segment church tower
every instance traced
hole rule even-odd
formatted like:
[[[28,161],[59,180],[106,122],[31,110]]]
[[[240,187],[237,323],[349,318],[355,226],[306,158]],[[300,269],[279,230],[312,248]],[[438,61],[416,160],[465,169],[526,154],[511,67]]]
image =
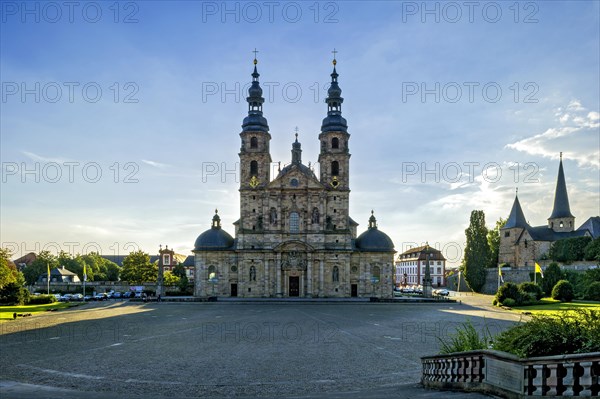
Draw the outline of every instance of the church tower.
[[[349,229],[349,162],[350,156],[348,144],[350,136],[347,131],[347,123],[341,112],[341,106],[343,102],[341,95],[342,91],[338,84],[338,75],[336,68],[335,50],[334,49],[333,70],[331,74],[331,83],[326,100],[328,112],[322,123],[321,132],[319,136],[320,144],[320,152],[318,160],[320,164],[320,182],[327,188],[327,230]]]
[[[241,217],[238,229],[249,232],[262,230],[262,197],[261,193],[270,181],[270,166],[271,162],[270,147],[271,137],[267,121],[262,112],[262,107],[264,100],[259,82],[259,74],[257,70],[257,60],[255,55],[254,62],[254,70],[252,74],[252,84],[248,91],[248,116],[243,120],[241,136],[241,146],[239,155],[240,161],[240,183]]]
[[[553,210],[551,215],[548,219],[548,227],[556,232],[570,232],[575,230],[575,217],[571,214],[565,179],[562,161],[562,151],[561,153],[555,194]]]

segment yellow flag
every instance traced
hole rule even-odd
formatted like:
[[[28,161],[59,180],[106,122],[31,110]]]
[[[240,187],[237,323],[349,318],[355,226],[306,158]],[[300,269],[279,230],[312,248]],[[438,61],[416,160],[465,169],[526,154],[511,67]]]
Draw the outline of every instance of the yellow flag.
[[[500,267],[498,267],[498,272],[499,276],[502,276],[502,272]]]
[[[543,272],[541,267],[536,261],[535,264],[535,271],[536,273],[540,273],[540,274],[543,279],[544,275],[543,277]]]
[[[86,263],[84,263],[83,268],[83,280],[86,281],[87,281]]]
[[[47,265],[47,281],[50,282],[50,267],[48,262]]]

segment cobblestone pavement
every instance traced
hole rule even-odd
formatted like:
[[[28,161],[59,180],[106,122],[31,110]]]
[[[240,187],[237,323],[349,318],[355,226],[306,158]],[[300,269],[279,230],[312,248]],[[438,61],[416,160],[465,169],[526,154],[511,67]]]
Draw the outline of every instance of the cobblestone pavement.
[[[143,303],[113,302],[86,304],[74,310],[50,313],[0,324],[0,397],[26,398],[184,397],[293,398],[370,398],[385,397],[408,398],[479,398],[483,395],[429,391],[417,386],[421,371],[420,356],[436,353],[438,346],[437,336],[446,336],[468,316],[477,328],[485,326],[495,333],[519,320],[519,315],[476,305],[452,303],[434,304],[246,302],[208,303]]]

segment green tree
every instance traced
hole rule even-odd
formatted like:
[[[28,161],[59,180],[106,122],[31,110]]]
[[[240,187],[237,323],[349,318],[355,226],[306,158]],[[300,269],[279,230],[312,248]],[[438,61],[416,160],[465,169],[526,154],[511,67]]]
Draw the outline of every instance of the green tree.
[[[6,286],[11,283],[15,283],[17,280],[19,272],[14,264],[10,259],[12,254],[8,249],[0,248],[0,290]]]
[[[180,263],[175,266],[173,271],[174,275],[178,277],[179,279],[178,286],[181,292],[185,292],[187,289],[189,284],[189,280],[186,273],[185,267]]]
[[[144,282],[156,281],[158,276],[158,266],[150,262],[150,256],[139,249],[138,251],[130,253],[123,261],[123,266],[121,274],[122,280],[127,281],[131,284],[140,284]]]
[[[40,252],[37,256],[35,261],[34,261],[23,269],[23,274],[27,285],[33,285],[38,279],[41,275],[47,273],[48,265],[52,269],[60,266],[59,265],[58,257],[52,254],[48,250]]]
[[[165,286],[173,286],[178,285],[180,279],[176,276],[170,271],[165,271],[163,275],[163,282]]]
[[[584,259],[587,260],[591,261],[595,261],[600,264],[600,237],[598,237],[587,245],[584,250]]]
[[[571,283],[567,280],[559,280],[553,288],[552,293],[552,299],[559,300],[562,302],[571,302],[574,296],[573,287]]]
[[[546,296],[551,296],[552,290],[558,281],[562,280],[564,278],[564,274],[556,262],[552,262],[547,268],[544,273],[544,277],[541,280],[541,286]]]
[[[490,250],[487,238],[488,231],[485,225],[485,215],[483,211],[477,210],[472,210],[470,218],[470,226],[465,230],[466,238],[466,245],[464,253],[464,267],[465,271],[464,276],[469,287],[476,292],[480,292],[485,283],[485,278],[486,274],[485,269],[489,264],[490,254]]]
[[[553,243],[550,248],[549,255],[550,259],[560,262],[569,262],[583,260],[585,255],[585,251],[587,247],[592,241],[590,237],[575,237],[573,238],[568,238],[559,240]]]
[[[503,228],[507,221],[507,219],[499,218],[496,222],[495,227],[488,231],[487,238],[488,244],[490,251],[490,259],[488,267],[493,268],[498,267],[499,251],[500,247],[500,229]]]

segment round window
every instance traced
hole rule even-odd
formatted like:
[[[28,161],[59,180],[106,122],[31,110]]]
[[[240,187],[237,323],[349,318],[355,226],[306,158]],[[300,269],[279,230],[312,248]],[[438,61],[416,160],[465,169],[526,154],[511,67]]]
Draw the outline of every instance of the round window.
[[[356,266],[352,266],[351,271],[352,273],[356,273],[358,272],[358,268]]]
[[[234,273],[237,272],[238,269],[237,266],[233,265],[232,267],[231,265],[230,271]]]
[[[294,178],[290,180],[290,184],[292,187],[296,187],[300,184],[299,183],[298,179]]]

